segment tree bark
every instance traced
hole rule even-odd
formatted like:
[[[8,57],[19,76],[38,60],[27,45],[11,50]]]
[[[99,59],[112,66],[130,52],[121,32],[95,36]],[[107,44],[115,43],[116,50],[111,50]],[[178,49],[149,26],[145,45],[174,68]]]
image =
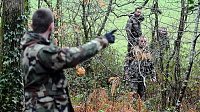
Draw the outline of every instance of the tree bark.
[[[158,36],[156,37],[155,35],[158,35],[158,4],[158,0],[155,0],[153,3],[152,9],[151,10],[151,14],[152,12],[155,16],[155,24],[153,28],[152,29],[152,38],[150,48],[151,50],[156,49],[157,49],[157,45],[156,47],[157,44],[158,46],[159,38]]]
[[[175,103],[178,98],[178,94],[180,90],[181,83],[180,79],[181,81],[180,76],[180,59],[179,61],[180,57],[180,49],[181,45],[180,47],[182,36],[184,31],[185,21],[186,21],[185,19],[187,15],[185,13],[185,0],[181,0],[181,7],[182,7],[180,20],[178,32],[177,39],[175,41],[176,47],[175,51],[176,50],[175,60],[176,60],[175,70],[174,73],[175,73],[174,75],[175,83],[174,87],[176,91],[175,92],[174,100],[173,101],[172,105],[175,106]]]
[[[3,54],[4,56],[8,54],[8,57],[15,58],[16,58],[16,56],[12,54],[9,53],[9,50],[15,51],[17,47],[18,50],[20,46],[19,40],[23,35],[23,24],[24,14],[23,16],[24,10],[24,6],[25,0],[9,0],[9,3],[8,0],[4,0],[3,11],[2,23],[2,27],[1,32],[2,30],[2,35],[5,34],[9,34],[3,36]],[[18,67],[20,65],[19,61],[16,61],[11,63],[12,65]],[[6,59],[2,60],[5,61],[5,60]],[[6,67],[5,65],[4,67]],[[15,39],[17,40],[14,40]],[[11,41],[12,40],[14,41]]]
[[[22,107],[22,103],[21,105],[23,99],[22,94],[23,94],[22,75],[20,69],[20,53],[21,55],[20,46],[20,40],[22,37],[24,33],[24,19],[25,21],[24,8],[25,0],[3,0],[3,9],[1,21],[1,27],[2,49],[3,60],[2,65],[2,73],[0,77],[2,79],[6,79],[7,81],[3,83],[5,87],[6,88],[2,88],[2,91],[3,99],[1,99],[1,103],[0,105],[7,109],[7,110],[4,111],[21,111]]]
[[[83,10],[82,15],[83,13],[82,19],[82,23],[84,31],[85,39],[87,42],[88,38],[88,30],[86,24],[86,17],[87,19],[86,12],[86,4],[83,0],[83,3],[81,5]]]

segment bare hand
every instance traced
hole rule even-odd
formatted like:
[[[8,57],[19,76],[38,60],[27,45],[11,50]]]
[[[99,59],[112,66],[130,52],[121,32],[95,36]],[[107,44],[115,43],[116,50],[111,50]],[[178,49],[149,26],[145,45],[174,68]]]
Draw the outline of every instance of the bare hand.
[[[157,80],[153,78],[152,80],[155,84],[156,81]]]

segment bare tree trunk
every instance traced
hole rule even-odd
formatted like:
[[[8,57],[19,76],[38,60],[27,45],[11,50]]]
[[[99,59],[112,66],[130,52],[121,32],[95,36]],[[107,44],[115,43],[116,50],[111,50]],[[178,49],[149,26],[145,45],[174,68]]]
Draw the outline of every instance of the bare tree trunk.
[[[3,56],[2,51],[3,53],[2,48],[2,38],[3,40],[2,35],[2,30],[0,30],[0,36],[1,34],[0,39],[0,73],[2,70],[2,62]],[[2,17],[2,9],[1,11],[2,7],[3,1],[1,1],[0,6],[0,17]]]
[[[160,57],[157,59],[156,60],[157,65],[155,66],[158,66],[160,73],[162,74],[164,69],[163,66],[163,58],[162,53],[161,49],[162,50],[160,46],[161,46],[161,43],[160,38],[158,33],[159,33],[158,27],[159,25],[158,20],[159,22],[158,17],[159,11],[158,0],[155,0],[153,4],[153,9],[151,10],[155,15],[155,24],[154,28],[152,32],[152,38],[151,49],[158,49],[159,53],[158,56]],[[162,82],[161,86],[162,92],[161,91],[162,97],[162,110],[165,110],[166,106],[167,96],[167,91],[166,86],[167,88],[166,81],[166,77],[164,81],[164,78],[166,76],[163,76],[161,80]]]
[[[158,48],[155,48],[159,45],[157,43],[159,42],[158,31],[158,7],[159,9],[158,4],[158,0],[155,0],[153,3],[153,5],[151,11],[151,12],[155,14],[155,25],[152,29],[152,38],[150,48],[151,50],[156,49]],[[157,36],[158,37],[155,36],[156,34]]]
[[[183,97],[187,86],[187,83],[189,79],[191,70],[193,63],[195,48],[197,39],[200,35],[200,33],[197,37],[198,26],[199,22],[200,11],[200,7],[199,5],[198,10],[196,21],[194,33],[193,39],[192,46],[190,54],[190,60],[188,64],[188,68],[186,72],[185,80],[183,82],[180,92],[179,97],[177,101],[175,111],[179,112],[180,110],[180,106],[182,102]],[[199,1],[200,3],[200,0]]]
[[[41,6],[40,5],[40,0],[38,0],[38,10]]]
[[[161,50],[162,50],[160,46],[161,46],[161,43],[160,38],[158,32],[159,32],[158,27],[159,26],[158,21],[158,8],[159,10],[158,4],[158,0],[155,0],[155,2],[153,6],[154,8],[153,10],[155,14],[155,25],[154,30],[152,34],[152,38],[153,37],[157,37],[152,39],[157,39],[152,41],[154,42],[153,47],[154,49],[158,49],[159,51],[159,61],[157,62],[160,69],[160,73],[163,73],[163,58]],[[161,84],[162,94],[162,110],[165,110],[166,106],[166,100],[167,102],[166,98],[167,100],[166,96],[167,98],[166,91],[167,91],[166,88],[166,83],[164,79],[164,75],[162,78],[162,82],[164,83]],[[155,35],[156,32],[156,36]]]
[[[3,37],[3,46],[4,48],[3,55],[6,55],[8,51],[8,49],[11,50],[15,51],[17,47],[18,50],[20,46],[19,39],[18,41],[10,41],[14,38],[16,38],[20,39],[22,36],[22,34],[20,34],[16,31],[20,30],[20,32],[23,31],[23,27],[20,26],[19,23],[23,25],[23,19],[24,19],[22,15],[24,12],[24,0],[10,0],[10,2],[9,2],[6,0],[4,2],[4,10],[2,20],[2,34],[11,33],[10,35],[6,35],[9,37]],[[19,61],[15,61],[17,62],[12,63],[12,65],[18,66],[20,65]],[[8,55],[11,56],[11,54]],[[11,57],[14,58],[14,57],[15,56]],[[10,48],[9,46],[10,44]],[[18,34],[15,34],[16,33]],[[10,36],[11,35],[13,36]]]
[[[88,30],[86,24],[86,17],[87,19],[86,12],[86,2],[85,4],[84,0],[83,1],[82,5],[81,3],[83,11],[82,14],[83,12],[82,19],[82,23],[84,31],[85,39],[87,42],[88,38]]]
[[[171,105],[175,106],[175,103],[178,97],[178,92],[179,94],[181,84],[180,79],[180,56],[179,57],[180,53],[180,48],[181,40],[184,30],[185,23],[185,19],[187,15],[185,13],[185,0],[181,0],[181,8],[182,6],[181,15],[180,22],[178,32],[177,40],[175,41],[176,47],[176,53],[175,57],[176,61],[175,72],[174,71],[175,75],[174,73],[175,80],[175,84],[174,87],[176,91],[175,90],[175,95],[174,97],[173,104]]]

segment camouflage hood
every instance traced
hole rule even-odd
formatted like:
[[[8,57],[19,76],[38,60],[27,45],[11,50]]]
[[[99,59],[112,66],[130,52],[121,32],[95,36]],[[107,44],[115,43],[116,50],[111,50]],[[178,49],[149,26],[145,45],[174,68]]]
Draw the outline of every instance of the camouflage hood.
[[[20,44],[21,44],[22,51],[23,50],[28,46],[32,44],[36,44],[37,42],[37,44],[50,45],[52,43],[54,43],[54,40],[49,40],[43,37],[38,34],[34,33],[31,31],[30,31],[26,33],[22,39]]]

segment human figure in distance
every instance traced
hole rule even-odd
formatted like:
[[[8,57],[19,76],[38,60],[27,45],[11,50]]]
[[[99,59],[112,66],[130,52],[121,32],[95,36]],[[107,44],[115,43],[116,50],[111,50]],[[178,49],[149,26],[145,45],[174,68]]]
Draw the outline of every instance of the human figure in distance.
[[[129,19],[127,20],[126,29],[125,27],[126,31],[128,40],[128,46],[127,44],[128,49],[127,47],[128,52],[130,51],[131,47],[136,46],[134,45],[138,45],[138,40],[139,42],[138,38],[142,35],[141,24],[141,23],[144,19],[143,15],[142,17],[141,14],[142,8],[138,7],[137,8],[136,7],[133,15],[129,15]]]
[[[73,112],[74,110],[71,103],[68,91],[68,87],[66,79],[64,73],[63,69],[73,67],[82,62],[92,57],[101,50],[107,47],[110,43],[114,43],[116,37],[112,34],[117,30],[110,31],[112,32],[107,33],[103,36],[96,37],[95,39],[81,46],[69,48],[70,47],[62,48],[55,45],[54,41],[50,41],[50,36],[53,30],[54,20],[53,13],[50,9],[46,8],[40,8],[33,13],[31,26],[33,29],[33,31],[30,31],[25,34],[21,41],[22,54],[21,55],[21,66],[23,74],[24,82],[24,91],[25,103],[24,112],[33,112],[37,111],[46,112]]]
[[[167,34],[167,28],[165,27],[161,27],[161,28],[158,34],[161,44],[160,46],[162,51],[163,50],[165,49],[167,52],[170,48],[169,36],[168,38]]]
[[[131,91],[129,92],[135,92],[139,94],[141,99],[144,94],[146,85],[145,83],[145,79],[149,76],[151,76],[152,81],[155,82],[156,82],[155,70],[154,69],[154,64],[151,58],[151,56],[146,45],[147,41],[146,37],[142,36],[140,36],[139,41],[139,45],[134,46],[133,49],[130,50],[129,54],[126,58],[125,62],[124,63],[124,74],[125,80],[127,80],[129,84],[128,84]]]

